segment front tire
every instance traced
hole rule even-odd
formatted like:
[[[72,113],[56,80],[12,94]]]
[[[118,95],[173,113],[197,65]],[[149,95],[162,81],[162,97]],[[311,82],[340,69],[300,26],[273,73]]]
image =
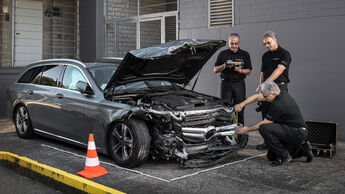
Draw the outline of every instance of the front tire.
[[[14,119],[15,124],[16,132],[19,137],[27,139],[32,138],[35,136],[32,125],[28,110],[22,105],[19,105],[15,110],[14,117],[13,121]]]
[[[124,167],[131,168],[139,165],[145,162],[148,157],[150,148],[150,142],[151,138],[146,124],[143,120],[131,119],[122,122],[116,123],[110,130],[108,137],[108,146],[109,154],[118,165]]]
[[[246,147],[248,142],[249,136],[248,134],[238,134],[237,137],[237,143],[239,144],[240,148],[244,148]]]

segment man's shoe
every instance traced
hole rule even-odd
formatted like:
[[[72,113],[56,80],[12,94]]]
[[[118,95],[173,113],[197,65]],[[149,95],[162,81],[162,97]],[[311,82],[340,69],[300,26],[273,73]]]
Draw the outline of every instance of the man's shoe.
[[[264,143],[262,144],[260,144],[256,146],[256,149],[259,150],[266,150],[270,147],[266,146],[268,145]]]
[[[311,162],[313,160],[314,156],[312,152],[312,149],[310,144],[309,141],[306,141],[303,145],[303,147],[305,151],[307,162]]]
[[[276,166],[281,165],[283,165],[281,164],[287,163],[292,161],[292,157],[288,154],[289,155],[285,158],[282,158],[280,157],[271,163],[274,165],[278,165]]]

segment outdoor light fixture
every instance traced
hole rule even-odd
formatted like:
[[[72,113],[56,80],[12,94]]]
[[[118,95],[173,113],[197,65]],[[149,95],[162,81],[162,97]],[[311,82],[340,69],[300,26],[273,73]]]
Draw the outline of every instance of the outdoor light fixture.
[[[6,3],[2,8],[2,12],[5,14],[5,21],[9,21],[10,19],[9,18],[8,7]]]

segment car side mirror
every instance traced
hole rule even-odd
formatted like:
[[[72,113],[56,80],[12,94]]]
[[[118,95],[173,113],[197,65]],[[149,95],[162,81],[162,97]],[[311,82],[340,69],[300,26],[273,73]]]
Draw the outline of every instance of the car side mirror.
[[[76,85],[77,89],[81,94],[91,95],[95,94],[94,93],[89,84],[83,81],[78,81]]]

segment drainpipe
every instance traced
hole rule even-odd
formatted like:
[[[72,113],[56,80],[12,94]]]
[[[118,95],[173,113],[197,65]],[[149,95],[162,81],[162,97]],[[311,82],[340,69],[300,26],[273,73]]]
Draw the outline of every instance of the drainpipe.
[[[14,67],[15,55],[15,29],[16,31],[15,26],[15,21],[16,13],[15,15],[16,9],[16,2],[18,1],[14,0],[13,0],[12,9],[12,60],[11,58],[12,63],[12,67]]]

